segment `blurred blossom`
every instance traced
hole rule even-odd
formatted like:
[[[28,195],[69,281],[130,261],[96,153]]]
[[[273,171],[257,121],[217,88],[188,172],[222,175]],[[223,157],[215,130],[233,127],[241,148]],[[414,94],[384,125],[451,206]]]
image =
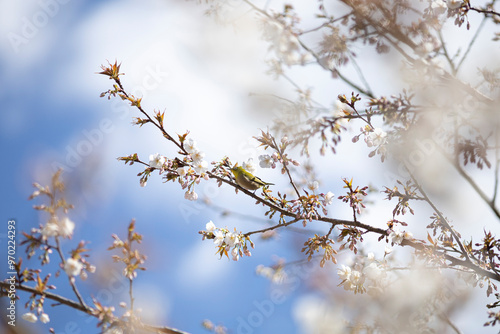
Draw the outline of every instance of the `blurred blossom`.
[[[334,195],[333,193],[329,191],[328,193],[324,195],[323,205],[326,206],[331,205],[333,201],[334,197]]]
[[[344,126],[349,122],[349,119],[345,118],[346,114],[343,110],[349,110],[350,107],[345,103],[342,102],[337,99],[335,102],[334,109],[333,107],[332,115],[333,117],[338,118],[337,123]]]
[[[380,128],[376,128],[371,132],[369,133],[368,138],[368,146],[379,146],[385,143],[387,135],[387,133]]]
[[[351,268],[342,264],[340,269],[337,272],[338,275],[341,280],[347,280],[350,278],[351,272]]]
[[[333,334],[348,333],[345,327],[345,321],[342,317],[342,311],[338,309],[334,309],[328,301],[316,296],[310,295],[306,295],[297,300],[293,308],[293,315],[301,329],[300,333],[313,334]]]
[[[255,167],[255,163],[253,162],[253,158],[250,158],[246,161],[248,162],[243,162],[242,167],[249,172],[253,174],[254,173],[256,169]]]
[[[237,247],[234,247],[231,252],[232,258],[234,261],[238,261],[240,256],[239,253],[239,251]]]
[[[435,0],[431,2],[431,8],[434,12],[435,14],[439,15],[444,13],[445,11],[446,13],[447,5],[443,0]]]
[[[275,168],[275,160],[269,155],[260,155],[259,158],[259,166],[262,168]]]
[[[305,59],[301,57],[300,50],[301,49],[297,37],[288,29],[284,27],[281,23],[276,21],[276,20],[265,17],[263,19],[263,35],[264,39],[271,43],[271,49],[275,51],[277,57],[284,62],[288,66],[301,63],[301,60],[305,62]]]
[[[215,224],[211,221],[209,221],[206,225],[206,231],[211,232],[213,232],[216,228]]]
[[[59,235],[59,226],[56,220],[54,219],[52,219],[48,221],[42,229],[41,232],[42,235],[45,239],[49,237],[53,237]]]
[[[72,258],[68,258],[64,266],[64,270],[68,276],[72,277],[73,276],[77,276],[79,275],[81,271],[83,266],[81,262]]]
[[[39,319],[43,324],[44,322],[44,324],[49,322],[50,320],[49,316],[45,313],[44,313],[42,314],[41,314]]]
[[[184,198],[191,201],[196,201],[198,198],[198,194],[196,192],[192,191],[186,191]]]
[[[446,4],[449,9],[456,9],[462,6],[463,2],[463,0],[447,0]]]
[[[59,235],[60,235],[65,238],[70,238],[72,235],[75,227],[75,223],[70,220],[70,219],[66,217],[59,221]]]
[[[38,319],[36,315],[30,312],[23,314],[22,317],[23,319],[32,323],[35,323]]]
[[[384,256],[389,254],[394,250],[389,246],[385,246],[384,255]]]
[[[318,189],[319,187],[319,182],[317,181],[312,181],[308,183],[308,188],[312,191],[314,191]]]

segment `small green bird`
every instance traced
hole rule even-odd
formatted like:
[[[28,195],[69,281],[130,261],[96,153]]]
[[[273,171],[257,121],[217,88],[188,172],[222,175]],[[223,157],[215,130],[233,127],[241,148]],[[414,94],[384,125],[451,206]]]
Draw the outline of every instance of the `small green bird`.
[[[231,170],[236,180],[237,184],[246,189],[251,190],[255,190],[263,186],[274,185],[273,183],[266,183],[256,176],[252,175],[251,173],[247,171],[236,163]]]

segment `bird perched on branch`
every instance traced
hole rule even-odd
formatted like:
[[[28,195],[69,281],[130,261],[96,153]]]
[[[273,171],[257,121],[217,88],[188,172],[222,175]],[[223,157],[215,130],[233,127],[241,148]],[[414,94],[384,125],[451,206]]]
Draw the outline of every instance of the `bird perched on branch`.
[[[241,166],[236,163],[231,170],[236,180],[236,183],[242,187],[248,190],[255,190],[263,186],[274,185],[273,183],[268,183],[263,181],[246,170]]]

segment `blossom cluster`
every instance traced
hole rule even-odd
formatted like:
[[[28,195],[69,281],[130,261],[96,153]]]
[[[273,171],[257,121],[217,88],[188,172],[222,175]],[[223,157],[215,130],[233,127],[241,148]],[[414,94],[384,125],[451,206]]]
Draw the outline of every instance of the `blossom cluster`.
[[[313,59],[309,52],[301,52],[301,48],[300,43],[296,35],[292,31],[290,27],[286,27],[284,23],[280,22],[276,19],[267,17],[264,17],[262,22],[263,32],[263,38],[271,44],[270,49],[273,50],[280,61],[289,66],[300,64],[304,64]]]
[[[376,261],[373,253],[369,253],[365,258],[361,258],[360,262],[351,267],[342,264],[340,269],[338,269],[337,274],[342,281],[339,285],[343,286],[344,290],[353,291],[356,293],[362,293],[367,292],[372,295],[377,295],[381,293],[387,284],[387,273],[383,263]]]
[[[214,244],[217,248],[217,252],[222,258],[223,254],[229,258],[229,253],[234,261],[238,261],[240,257],[244,255],[251,256],[251,253],[246,244],[246,241],[249,241],[252,248],[254,247],[253,243],[251,242],[249,238],[241,233],[237,233],[236,230],[234,232],[230,232],[227,228],[217,228],[211,220],[206,225],[206,230],[198,232],[203,235],[202,239],[213,239]]]
[[[399,245],[406,239],[407,240],[412,240],[413,238],[413,234],[410,232],[406,231],[402,231],[398,229],[392,229],[394,230],[390,233],[389,238],[390,239],[392,244]]]
[[[65,217],[60,220],[57,216],[53,216],[41,229],[40,232],[44,240],[46,240],[50,237],[54,237],[59,236],[70,239],[72,237],[75,226],[74,222],[72,222],[69,218]]]
[[[278,284],[282,284],[287,279],[287,275],[285,271],[284,272],[284,267],[282,263],[279,263],[278,265],[270,267],[269,266],[259,265],[256,268],[256,274],[264,277],[268,279],[273,283]]]
[[[194,190],[194,184],[198,184],[201,180],[201,178],[208,179],[207,170],[208,172],[209,163],[204,159],[205,153],[198,149],[196,141],[190,138],[183,141],[183,147],[187,155],[184,161],[183,166],[179,166],[178,162],[175,163],[158,153],[149,155],[149,167],[159,169],[161,174],[166,170],[170,172],[167,176],[168,181],[171,177],[173,172],[177,178],[183,189],[187,189],[184,198],[195,202],[198,198],[198,194]],[[147,182],[143,181],[140,185],[145,186]]]
[[[361,129],[365,135],[365,143],[366,141],[368,147],[379,147],[387,143],[387,133],[383,130],[380,128],[372,128],[368,127],[368,129]]]
[[[40,322],[44,323],[44,324],[49,322],[50,320],[49,316],[45,313],[42,313],[38,318],[37,315],[31,312],[28,312],[22,315],[22,319],[29,322],[34,323],[40,320]]]

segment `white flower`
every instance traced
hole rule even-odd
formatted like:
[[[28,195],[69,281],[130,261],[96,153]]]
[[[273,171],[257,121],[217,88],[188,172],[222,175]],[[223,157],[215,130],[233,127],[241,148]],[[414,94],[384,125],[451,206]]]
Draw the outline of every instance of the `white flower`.
[[[157,153],[149,156],[149,166],[155,168],[161,169],[166,160],[166,158],[158,153]]]
[[[369,252],[367,255],[367,260],[370,262],[374,261],[375,257],[375,256],[373,252]]]
[[[447,0],[447,2],[446,3],[448,8],[451,9],[451,10],[460,8],[462,6],[463,0]]]
[[[218,230],[214,232],[214,236],[215,236],[214,240],[214,244],[217,246],[221,246],[224,242],[225,236],[223,232],[219,230]]]
[[[239,243],[239,239],[237,234],[229,232],[225,236],[224,242],[230,247],[232,247],[237,244]]]
[[[325,206],[330,205],[331,205],[333,201],[334,195],[333,193],[329,191],[328,193],[324,195],[323,205]]]
[[[341,265],[341,269],[338,270],[337,273],[339,276],[341,280],[349,280],[350,278],[351,273],[351,269],[349,266]]]
[[[66,217],[59,221],[59,235],[60,235],[64,238],[70,238],[72,235],[75,227],[75,223],[70,220],[70,219]]]
[[[50,320],[49,316],[45,313],[44,313],[42,314],[41,314],[39,319],[43,324],[44,322],[44,324],[49,322]]]
[[[209,221],[206,225],[206,231],[211,232],[213,232],[216,228],[215,224],[211,221]]]
[[[372,144],[368,146],[378,146],[383,144],[384,142],[385,144],[385,139],[387,135],[387,133],[380,128],[375,128],[369,135],[369,143],[371,143]]]
[[[46,225],[42,228],[41,233],[44,238],[52,237],[60,235],[59,234],[59,226],[57,220],[49,220]]]
[[[198,198],[198,194],[196,192],[192,191],[188,191],[190,190],[186,191],[184,198],[191,201],[196,201]]]
[[[240,256],[239,251],[237,247],[234,247],[231,252],[232,258],[234,261],[238,261]]]
[[[410,232],[404,232],[404,239],[408,239],[409,240],[413,239],[413,234]]]
[[[202,161],[205,156],[205,153],[201,151],[197,150],[196,150],[190,154],[192,159],[195,164],[198,162]]]
[[[196,172],[196,173],[201,174],[205,173],[208,169],[208,162],[203,160],[202,160],[195,163],[194,168]]]
[[[314,191],[318,189],[319,187],[319,182],[317,181],[312,181],[308,183],[308,188],[312,191]]]
[[[404,232],[400,231],[399,229],[395,229],[390,233],[389,237],[391,240],[391,242],[397,245],[400,245],[404,238]]]
[[[346,114],[343,110],[349,110],[350,107],[345,103],[344,103],[337,99],[335,102],[334,108],[332,113],[333,117],[340,118],[336,121],[341,125],[346,125],[349,121],[349,119],[345,118]]]
[[[383,272],[379,266],[374,262],[370,263],[367,267],[364,268],[364,272],[369,279],[375,281],[379,280],[383,275]]]
[[[303,65],[305,65],[310,62],[314,59],[311,53],[307,52],[302,54],[301,55],[300,60],[300,64]]]
[[[242,167],[247,171],[253,174],[254,173],[256,169],[255,167],[255,163],[253,162],[253,158],[250,158],[246,161],[248,162],[243,162]]]
[[[197,151],[196,141],[194,141],[191,137],[184,142],[184,149],[190,154],[195,153],[193,152]]]
[[[344,282],[343,286],[346,291],[353,290],[355,290],[356,286],[355,284],[349,281],[345,281],[347,282]]]
[[[35,323],[38,319],[36,315],[30,312],[29,312],[24,314],[23,313],[22,318],[25,320],[30,322]]]
[[[184,177],[187,173],[188,172],[188,168],[184,167],[180,167],[182,168],[178,168],[176,171],[180,177]]]
[[[80,273],[82,269],[83,265],[81,262],[72,258],[68,258],[64,266],[64,270],[68,276],[72,277],[73,276],[78,276]]]
[[[352,271],[350,276],[350,280],[353,284],[357,285],[361,285],[364,281],[364,277],[361,272],[357,271]]]
[[[271,267],[269,267],[262,265],[258,265],[256,269],[256,274],[260,275],[269,279],[270,279],[273,277],[274,271]]]
[[[273,168],[276,166],[275,163],[274,159],[269,155],[260,155],[259,158],[259,166],[262,168]]]
[[[443,14],[446,10],[447,4],[442,0],[435,0],[433,1],[432,2],[430,8],[438,15]]]
[[[434,50],[435,48],[434,44],[430,42],[422,42],[421,44],[417,45],[415,49],[415,53],[421,56],[424,56],[428,54]]]

